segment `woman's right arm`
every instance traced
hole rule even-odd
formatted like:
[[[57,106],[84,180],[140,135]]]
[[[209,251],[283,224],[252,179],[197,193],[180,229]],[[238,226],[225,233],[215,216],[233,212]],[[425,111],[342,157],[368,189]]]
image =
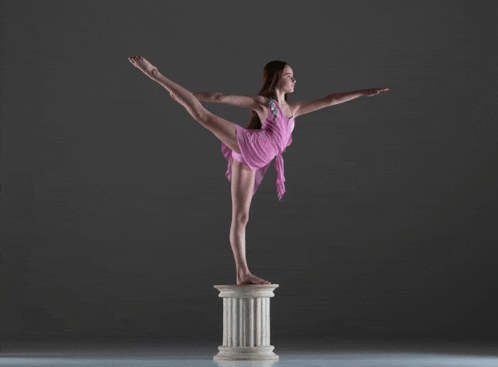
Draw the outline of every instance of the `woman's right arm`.
[[[239,95],[222,95],[216,98],[218,103],[223,103],[243,108],[247,108],[253,110],[258,110],[262,106],[266,105],[266,100],[264,96],[258,95],[247,95],[243,96]]]
[[[196,92],[192,94],[200,101],[203,102],[219,102],[219,99],[222,95],[222,93],[216,92]],[[173,93],[170,93],[170,96],[176,101],[177,101]]]
[[[218,92],[195,92],[194,95],[199,101],[206,102],[210,102],[212,103],[219,102],[219,97],[223,95],[222,93]]]

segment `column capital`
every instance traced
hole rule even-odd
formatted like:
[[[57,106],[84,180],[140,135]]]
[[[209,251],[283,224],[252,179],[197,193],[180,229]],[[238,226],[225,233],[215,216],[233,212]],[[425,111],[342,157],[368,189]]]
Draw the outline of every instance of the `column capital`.
[[[256,298],[273,297],[275,296],[273,292],[275,289],[279,287],[279,284],[246,284],[244,285],[214,285],[213,287],[220,291],[219,297],[236,298]]]

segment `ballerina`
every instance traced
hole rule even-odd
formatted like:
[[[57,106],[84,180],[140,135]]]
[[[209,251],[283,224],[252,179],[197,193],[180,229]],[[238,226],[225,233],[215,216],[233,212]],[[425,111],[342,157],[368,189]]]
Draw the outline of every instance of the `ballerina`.
[[[287,94],[294,91],[296,80],[293,75],[293,71],[289,64],[281,61],[272,61],[265,66],[261,88],[257,95],[244,96],[226,95],[219,93],[193,93],[162,75],[155,66],[141,56],[127,58],[130,62],[150,78],[168,90],[172,98],[184,107],[195,120],[214,134],[222,143],[222,151],[228,162],[226,176],[231,182],[232,206],[232,220],[230,232],[230,241],[236,264],[236,285],[272,283],[252,274],[249,270],[246,259],[245,231],[249,218],[250,203],[269,166],[272,159],[276,157],[275,164],[277,171],[277,190],[280,201],[285,191],[282,154],[292,141],[291,135],[295,125],[295,119],[299,116],[327,107],[348,101],[363,96],[373,96],[390,89],[386,88],[376,88],[344,93],[338,93],[310,102],[305,101],[287,102]],[[251,120],[245,128],[211,113],[199,101],[229,104],[251,110]]]

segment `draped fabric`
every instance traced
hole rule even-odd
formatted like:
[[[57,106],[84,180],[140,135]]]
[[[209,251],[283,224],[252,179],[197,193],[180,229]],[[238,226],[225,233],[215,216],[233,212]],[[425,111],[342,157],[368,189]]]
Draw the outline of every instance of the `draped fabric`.
[[[268,117],[262,124],[262,128],[257,130],[250,130],[235,124],[238,144],[241,152],[240,154],[236,153],[222,142],[222,152],[228,162],[226,176],[231,183],[232,172],[231,167],[233,158],[248,165],[249,168],[256,171],[254,189],[253,195],[255,194],[273,158],[275,158],[275,168],[277,172],[276,186],[279,200],[281,200],[285,191],[285,183],[283,160],[282,153],[284,149],[292,143],[292,132],[295,126],[294,117],[288,118],[285,116],[275,100],[271,98],[268,101]]]

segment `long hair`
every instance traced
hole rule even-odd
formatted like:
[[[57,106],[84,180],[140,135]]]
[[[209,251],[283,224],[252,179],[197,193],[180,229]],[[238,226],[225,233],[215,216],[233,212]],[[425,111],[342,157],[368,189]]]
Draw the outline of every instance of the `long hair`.
[[[264,67],[262,80],[259,92],[257,94],[265,97],[270,98],[276,99],[275,89],[282,75],[284,68],[287,64],[286,62],[275,60],[270,62]],[[246,127],[248,129],[262,129],[262,123],[258,115],[255,111],[251,110],[251,114],[250,119]],[[284,96],[285,101],[287,101],[287,93],[285,93]]]

